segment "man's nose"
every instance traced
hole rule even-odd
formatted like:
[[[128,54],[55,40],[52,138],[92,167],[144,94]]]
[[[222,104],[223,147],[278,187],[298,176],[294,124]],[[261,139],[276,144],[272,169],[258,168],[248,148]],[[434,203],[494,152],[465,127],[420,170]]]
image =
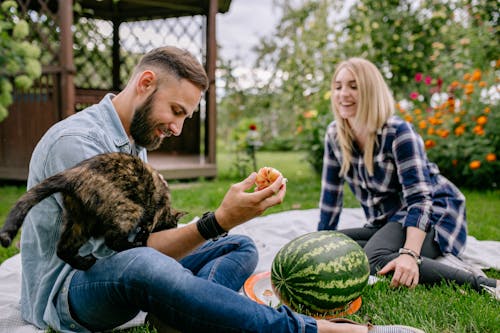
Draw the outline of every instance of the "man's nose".
[[[180,120],[176,122],[172,122],[169,127],[170,130],[174,136],[178,136],[181,134],[183,126],[184,120]]]

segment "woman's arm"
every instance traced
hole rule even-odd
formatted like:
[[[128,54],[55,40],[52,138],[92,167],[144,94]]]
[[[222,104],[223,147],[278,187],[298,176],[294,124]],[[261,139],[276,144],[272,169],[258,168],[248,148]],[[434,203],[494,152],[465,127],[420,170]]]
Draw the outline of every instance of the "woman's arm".
[[[343,195],[344,179],[339,176],[340,168],[340,164],[334,153],[334,138],[333,127],[329,126],[326,133],[324,143],[323,169],[322,173],[321,192],[319,207],[320,207],[320,219],[318,227],[318,230],[336,230],[339,221],[339,217],[343,206]]]
[[[383,267],[378,273],[379,274],[384,275],[394,270],[394,273],[391,282],[391,287],[406,286],[412,288],[417,286],[419,281],[419,264],[418,259],[413,255],[420,256],[420,252],[426,233],[423,231],[415,227],[407,227],[406,234],[406,240],[404,246],[405,252],[409,252],[406,254],[401,254]]]

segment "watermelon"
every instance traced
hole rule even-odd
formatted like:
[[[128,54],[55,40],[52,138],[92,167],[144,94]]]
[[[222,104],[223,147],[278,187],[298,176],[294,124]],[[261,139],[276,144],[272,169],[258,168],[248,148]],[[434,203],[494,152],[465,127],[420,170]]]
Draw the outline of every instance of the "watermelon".
[[[290,241],[281,248],[273,259],[271,271],[271,283],[275,292],[282,302],[298,312],[307,313],[328,313],[338,309],[345,309],[350,303],[361,295],[368,282],[370,270],[367,256],[361,247],[353,240],[347,236],[335,231],[319,231],[309,233],[298,237]]]

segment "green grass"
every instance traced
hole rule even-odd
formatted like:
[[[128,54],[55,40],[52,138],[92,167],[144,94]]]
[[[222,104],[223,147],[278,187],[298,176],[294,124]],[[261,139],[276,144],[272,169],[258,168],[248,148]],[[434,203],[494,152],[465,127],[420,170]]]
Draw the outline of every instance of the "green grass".
[[[419,286],[411,291],[405,288],[391,289],[387,280],[383,280],[373,286],[367,288],[363,296],[363,305],[356,314],[349,316],[352,320],[363,321],[370,319],[376,324],[386,324],[399,323],[419,327],[430,333],[498,332],[500,328],[500,302],[492,299],[489,295],[476,292],[467,287],[443,284],[431,287]],[[283,204],[268,210],[265,215],[291,209],[317,208],[320,194],[320,177],[315,175],[304,160],[304,154],[297,152],[278,153],[274,152],[259,152],[257,156],[258,168],[265,165],[277,168],[288,178],[287,193]],[[230,154],[221,153],[218,156],[219,176],[216,180],[199,180],[191,182],[171,182],[173,202],[174,207],[190,212],[181,222],[186,222],[208,210],[214,210],[219,204],[230,185],[238,180],[230,177],[233,158]],[[497,220],[500,215],[500,190],[483,192],[464,190],[467,201],[467,211],[469,234],[481,240],[500,240],[500,225]],[[17,199],[26,189],[22,186],[0,186],[0,224],[2,224],[9,210]],[[0,248],[0,262],[18,252],[13,246],[7,249]],[[359,207],[349,190],[345,190],[345,207]],[[154,331],[145,326],[127,331],[129,333],[145,333]],[[488,276],[500,278],[500,272],[490,270],[486,272]]]

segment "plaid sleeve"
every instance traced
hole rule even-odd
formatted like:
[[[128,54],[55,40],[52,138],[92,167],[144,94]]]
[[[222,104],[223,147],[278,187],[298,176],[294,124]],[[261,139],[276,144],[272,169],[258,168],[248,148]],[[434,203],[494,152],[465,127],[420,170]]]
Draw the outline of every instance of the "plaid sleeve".
[[[420,136],[409,123],[402,121],[398,127],[392,148],[397,167],[398,178],[402,186],[402,191],[404,200],[407,206],[407,214],[403,225],[417,227],[422,230],[428,231],[430,227],[430,220],[432,204],[432,188],[430,175],[429,164],[426,156],[422,138]]]
[[[344,178],[339,176],[339,173],[341,165],[335,154],[334,149],[340,149],[335,146],[334,139],[333,126],[330,125],[325,136],[324,145],[323,169],[322,171],[321,194],[319,206],[320,210],[320,221],[318,225],[318,230],[336,230],[339,220],[339,218],[343,203],[343,190]]]

